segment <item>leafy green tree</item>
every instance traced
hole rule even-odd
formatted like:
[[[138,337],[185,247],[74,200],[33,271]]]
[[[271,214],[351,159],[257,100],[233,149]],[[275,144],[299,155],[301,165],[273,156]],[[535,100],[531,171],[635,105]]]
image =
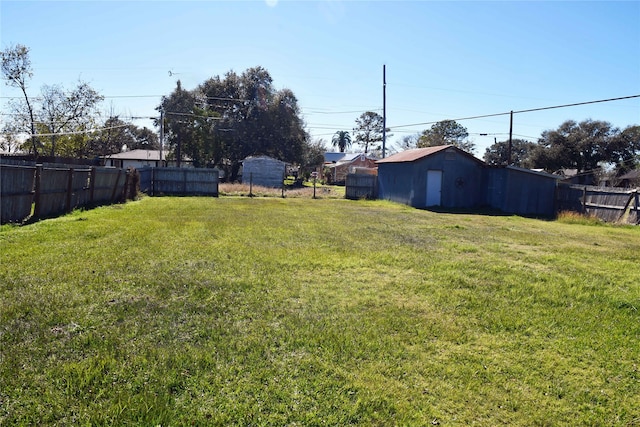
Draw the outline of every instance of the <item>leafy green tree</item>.
[[[636,125],[632,125],[627,127],[618,134],[614,136],[608,151],[611,157],[610,162],[616,164],[616,171],[618,175],[622,175],[629,171],[640,167],[640,126]]]
[[[520,139],[512,139],[511,160],[511,165],[522,167],[527,167],[530,153],[535,146],[535,143]],[[508,162],[509,152],[509,140],[494,143],[486,149],[484,156],[484,161],[491,165],[506,165]]]
[[[472,154],[475,148],[475,144],[468,139],[468,133],[466,128],[453,120],[445,120],[433,124],[430,129],[424,130],[418,141],[417,145],[419,148],[446,145],[453,145]]]
[[[355,135],[355,142],[364,148],[364,153],[368,153],[370,149],[377,150],[381,149],[380,144],[383,140],[384,120],[382,116],[374,112],[369,111],[364,113],[356,119],[356,126],[353,130]]]
[[[332,138],[332,143],[333,147],[337,147],[341,153],[344,153],[346,148],[350,147],[352,142],[351,137],[348,131],[337,131]]]
[[[101,130],[93,133],[86,147],[86,157],[99,156],[103,156],[121,152],[125,145],[128,150],[141,149],[145,149],[156,150],[160,148],[157,134],[145,127],[142,129],[128,122],[124,121],[117,116],[110,116],[103,124]]]
[[[176,87],[170,95],[162,98],[161,105],[156,109],[164,113],[164,130],[168,145],[173,153],[179,166],[183,156],[182,149],[182,145],[189,142],[194,141],[195,137],[195,109],[197,100],[194,94],[190,91],[183,89],[180,79],[176,83]]]
[[[186,91],[180,86],[171,95],[164,97],[160,108],[164,108],[170,146],[175,152],[178,147],[184,147],[186,153],[198,164],[214,165],[225,169],[232,180],[236,179],[242,159],[252,155],[268,155],[290,163],[301,163],[309,136],[305,129],[296,97],[290,89],[274,90],[270,74],[263,67],[253,67],[240,74],[230,71],[223,77],[216,76],[205,81],[192,91]],[[174,111],[178,111],[179,115],[170,115]]]
[[[566,121],[560,125],[558,129],[544,131],[538,143],[531,152],[531,163],[533,167],[542,168],[552,172],[564,168],[574,168],[581,172],[597,170],[604,163],[617,164],[633,157],[633,153],[638,153],[632,144],[633,136],[631,136],[631,141],[620,138],[620,131],[608,122],[588,119],[578,123],[572,120]],[[631,128],[626,135],[634,135],[635,131]]]
[[[307,143],[303,152],[304,153],[302,159],[300,163],[301,173],[311,172],[317,169],[324,164],[324,153],[326,152],[326,148],[323,140],[320,139],[315,141]]]

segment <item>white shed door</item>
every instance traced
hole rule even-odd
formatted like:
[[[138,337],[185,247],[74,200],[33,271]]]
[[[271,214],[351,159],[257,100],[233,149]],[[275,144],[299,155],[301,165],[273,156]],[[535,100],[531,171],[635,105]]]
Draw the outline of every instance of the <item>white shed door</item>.
[[[426,198],[426,206],[440,206],[441,204],[442,175],[442,170],[428,170],[427,173]]]

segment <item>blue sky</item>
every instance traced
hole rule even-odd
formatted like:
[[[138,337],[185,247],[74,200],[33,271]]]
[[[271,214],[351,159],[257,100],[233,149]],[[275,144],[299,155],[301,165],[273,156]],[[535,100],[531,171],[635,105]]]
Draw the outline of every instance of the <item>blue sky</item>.
[[[336,130],[352,130],[359,115],[368,110],[382,112],[382,68],[386,63],[387,123],[393,135],[388,141],[389,146],[405,135],[422,131],[438,121],[629,96],[640,94],[640,1],[615,2],[549,1],[470,2],[398,1],[142,1],[4,1],[0,2],[0,48],[19,43],[29,47],[34,73],[29,89],[30,96],[37,96],[42,85],[60,84],[71,89],[81,78],[106,97],[103,109],[124,116],[154,116],[161,96],[170,94],[179,78],[185,88],[193,89],[207,78],[260,65],[269,71],[277,89],[288,88],[296,94],[311,136],[329,141]],[[513,134],[533,141],[546,129],[556,129],[564,120],[605,120],[621,128],[640,123],[640,98],[514,115]],[[509,115],[459,121],[469,132],[479,158],[493,141],[508,139]],[[4,112],[7,98],[20,93],[2,84],[0,106]],[[137,120],[136,125],[152,127],[150,120]]]

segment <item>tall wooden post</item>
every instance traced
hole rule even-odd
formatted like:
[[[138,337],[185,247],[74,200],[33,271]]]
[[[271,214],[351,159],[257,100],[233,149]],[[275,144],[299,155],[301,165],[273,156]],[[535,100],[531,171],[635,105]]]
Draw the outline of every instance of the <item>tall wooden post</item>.
[[[508,145],[507,162],[507,166],[512,164],[512,141],[513,121],[513,109],[510,113],[510,120],[509,141]]]
[[[386,63],[383,67],[383,116],[382,149],[382,158],[385,158],[386,154]]]

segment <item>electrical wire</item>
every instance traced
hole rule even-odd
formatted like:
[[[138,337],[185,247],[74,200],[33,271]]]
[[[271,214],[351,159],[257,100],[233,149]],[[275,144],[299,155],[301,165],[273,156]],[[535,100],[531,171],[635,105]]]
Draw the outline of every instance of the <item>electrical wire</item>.
[[[524,113],[569,107],[615,101],[636,98],[640,98],[640,93],[639,95],[635,95],[591,101],[567,104],[545,107],[536,108],[521,110],[490,114],[466,117],[455,119],[452,120],[459,121],[469,120],[492,117]],[[400,125],[389,127],[391,129],[434,124],[443,120],[438,121],[427,122],[404,125]]]
[[[41,137],[60,136],[75,135],[91,133],[120,128],[127,127],[130,125],[128,124],[92,129],[80,131],[76,131],[55,133],[39,133],[33,134],[25,132],[21,133],[2,133],[2,135],[13,136],[17,136],[24,135],[28,137]]]

